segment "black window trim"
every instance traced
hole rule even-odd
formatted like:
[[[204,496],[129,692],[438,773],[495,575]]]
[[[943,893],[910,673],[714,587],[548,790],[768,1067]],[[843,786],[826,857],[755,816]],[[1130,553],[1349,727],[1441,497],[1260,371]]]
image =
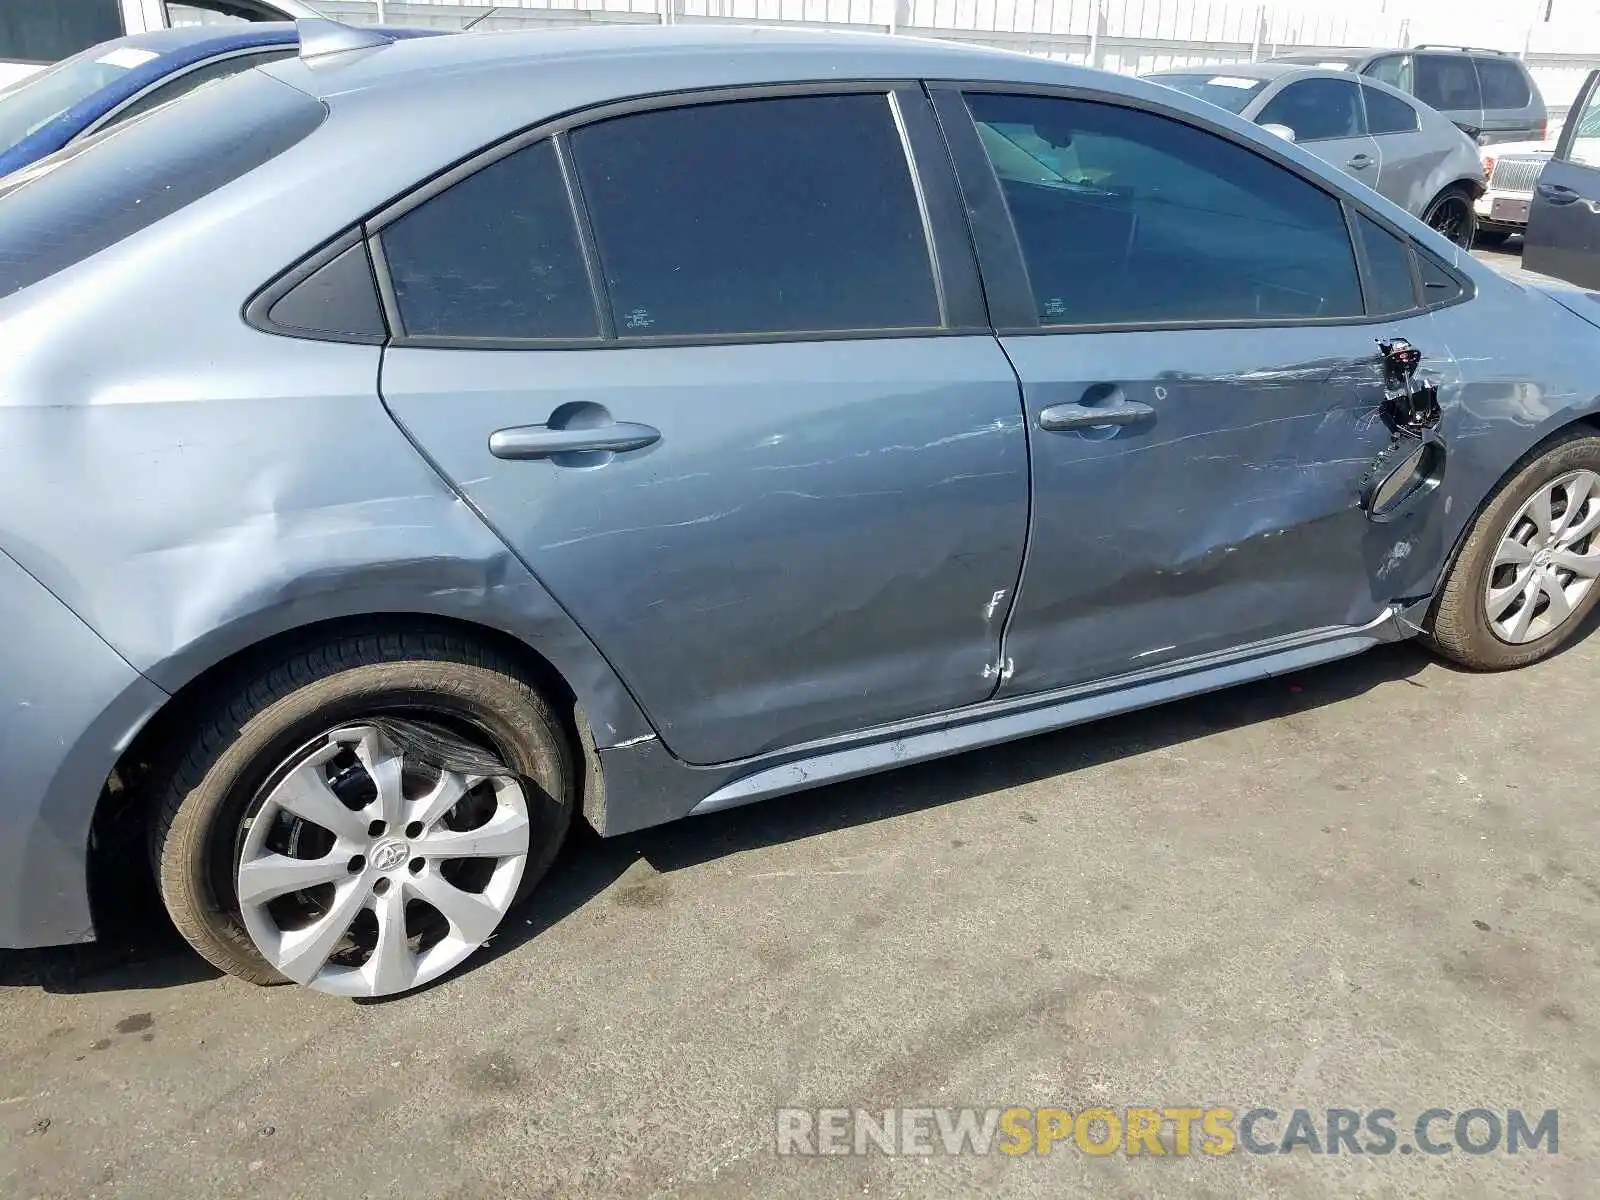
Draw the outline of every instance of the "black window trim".
[[[1307,138],[1295,137],[1296,144],[1314,144],[1320,142],[1372,136],[1369,130],[1364,94],[1360,91],[1360,76],[1346,73],[1338,78],[1328,75],[1293,75],[1277,81],[1280,85],[1258,97],[1257,117],[1250,119],[1259,123],[1259,117],[1279,96],[1298,85],[1319,80],[1348,83],[1356,88],[1358,102],[1357,107],[1363,130],[1353,134],[1339,134],[1326,137]]]
[[[1331,191],[1327,183],[1269,145],[1246,143],[1220,123],[1159,101],[1091,87],[952,79],[929,81],[928,86],[971,214],[973,235],[996,335],[1003,337],[1176,330],[1375,326],[1463,303],[1476,295],[1470,277],[1419,246],[1414,237],[1354,196]],[[1212,319],[1044,325],[1038,315],[1021,249],[994,171],[963,95],[968,92],[1062,98],[1107,104],[1172,119],[1220,137],[1287,170],[1340,204],[1358,275],[1364,312],[1354,316]],[[1354,214],[1364,215],[1403,241],[1410,251],[1415,307],[1405,313],[1370,314],[1370,274],[1354,223]],[[1417,255],[1424,254],[1459,285],[1460,292],[1449,300],[1427,305]]]
[[[325,330],[314,330],[282,325],[272,319],[270,314],[276,304],[299,285],[350,248],[362,244],[364,239],[359,225],[348,229],[323,244],[260,289],[245,302],[242,316],[246,324],[264,332],[305,340],[334,342],[348,344],[382,346],[390,341],[393,327],[389,325],[389,334],[381,336]],[[383,275],[373,272],[381,301]],[[388,305],[380,302],[380,312],[388,324]],[[372,270],[371,247],[368,243],[368,266]]]
[[[363,222],[392,348],[506,350],[610,349],[961,336],[991,333],[977,269],[951,174],[929,150],[937,147],[937,128],[919,82],[902,80],[832,80],[790,84],[744,85],[650,95],[574,111],[523,129],[469,155],[377,210]],[[737,101],[854,94],[882,95],[899,135],[917,202],[941,324],[930,326],[708,334],[639,335],[616,332],[598,261],[592,227],[566,141],[572,132],[588,124],[637,113]],[[405,333],[382,243],[384,228],[465,178],[522,149],[546,139],[554,143],[578,232],[593,302],[601,315],[600,336],[580,338],[417,335]]]

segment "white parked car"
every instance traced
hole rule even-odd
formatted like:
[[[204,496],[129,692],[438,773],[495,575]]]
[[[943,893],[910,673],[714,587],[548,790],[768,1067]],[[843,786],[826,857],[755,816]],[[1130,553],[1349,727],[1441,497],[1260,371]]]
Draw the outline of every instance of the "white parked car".
[[[1488,189],[1475,202],[1478,224],[1478,241],[1489,244],[1496,244],[1526,230],[1530,205],[1539,176],[1555,150],[1561,134],[1561,124],[1553,123],[1545,139],[1502,143],[1484,147],[1480,150]]]

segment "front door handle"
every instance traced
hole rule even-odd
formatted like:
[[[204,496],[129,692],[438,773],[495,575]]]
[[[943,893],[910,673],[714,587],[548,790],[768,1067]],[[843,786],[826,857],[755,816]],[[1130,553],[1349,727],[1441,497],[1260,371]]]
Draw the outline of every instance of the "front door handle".
[[[1372,157],[1364,153],[1360,153],[1348,160],[1347,165],[1351,169],[1358,170],[1362,170],[1372,165],[1374,161]]]
[[[1573,203],[1580,198],[1580,194],[1575,190],[1564,185],[1539,183],[1535,189],[1540,196],[1554,205],[1564,205]]]
[[[1134,401],[1120,400],[1112,404],[1096,407],[1073,403],[1051,406],[1040,411],[1038,421],[1041,430],[1054,432],[1127,426],[1151,419],[1155,411],[1151,406]]]
[[[596,452],[622,453],[651,445],[660,440],[660,431],[649,425],[626,422],[616,422],[602,426],[582,428],[554,428],[544,425],[513,427],[495,431],[489,438],[489,452],[497,458],[511,460],[529,460],[549,458],[561,454]]]

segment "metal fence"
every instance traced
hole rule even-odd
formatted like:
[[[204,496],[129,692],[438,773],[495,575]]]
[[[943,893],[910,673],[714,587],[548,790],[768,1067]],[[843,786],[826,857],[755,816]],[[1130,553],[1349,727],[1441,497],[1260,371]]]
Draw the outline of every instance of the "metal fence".
[[[1291,52],[1412,45],[1414,21],[1385,0],[1347,0],[1336,10],[1214,0],[507,0],[498,4],[452,0],[317,0],[331,16],[357,23],[386,22],[449,29],[519,29],[596,24],[730,22],[873,30],[992,46],[1128,73],[1195,64],[1251,61]],[[1574,99],[1587,70],[1600,64],[1600,25],[1592,49],[1549,51],[1526,48],[1532,41],[1531,25],[1522,54],[1556,116]]]

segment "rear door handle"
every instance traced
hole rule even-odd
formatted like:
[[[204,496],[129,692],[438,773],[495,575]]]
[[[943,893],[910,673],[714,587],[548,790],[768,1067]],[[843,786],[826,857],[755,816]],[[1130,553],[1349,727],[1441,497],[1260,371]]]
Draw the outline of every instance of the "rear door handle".
[[[1040,411],[1038,421],[1040,428],[1046,431],[1056,432],[1131,425],[1154,418],[1154,410],[1151,406],[1133,401],[1121,400],[1109,405],[1097,407],[1068,403],[1048,407]]]
[[[646,447],[660,440],[660,431],[649,425],[625,422],[616,422],[604,426],[585,428],[553,428],[543,425],[512,427],[493,432],[489,439],[489,452],[497,458],[511,460],[530,460],[547,458],[560,454],[592,452],[620,453]]]
[[[1365,153],[1356,155],[1347,161],[1347,166],[1352,169],[1361,170],[1373,165],[1374,159]]]

